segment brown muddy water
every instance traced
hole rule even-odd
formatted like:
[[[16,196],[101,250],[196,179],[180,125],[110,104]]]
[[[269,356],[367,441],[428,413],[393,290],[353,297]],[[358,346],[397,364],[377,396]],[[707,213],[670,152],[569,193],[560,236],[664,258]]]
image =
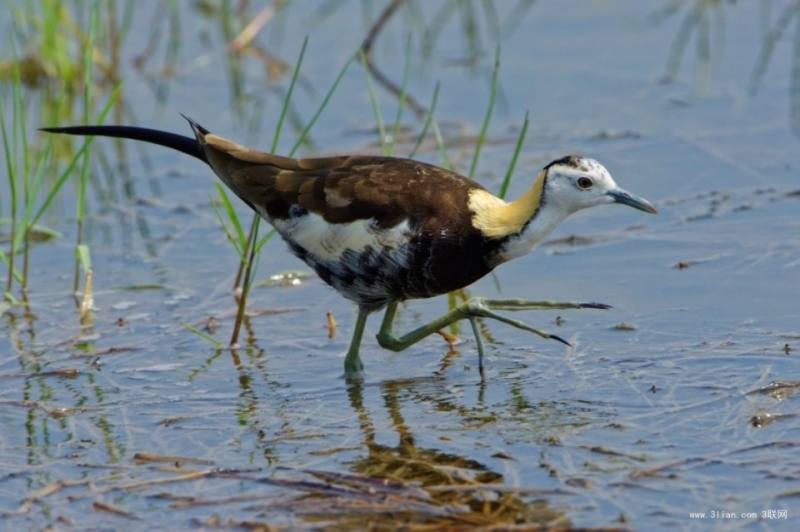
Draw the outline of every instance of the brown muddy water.
[[[498,190],[527,110],[532,121],[509,194],[518,195],[548,160],[571,152],[603,161],[620,185],[655,202],[660,216],[609,206],[572,216],[536,253],[506,265],[468,289],[470,295],[604,302],[614,307],[607,311],[530,312],[518,318],[570,340],[573,349],[491,321],[482,323],[488,354],[486,380],[479,379],[474,341],[467,333],[453,353],[437,335],[397,355],[377,347],[378,316],[370,320],[361,353],[368,370],[363,384],[347,385],[341,368],[356,313],[350,304],[314,277],[276,239],[267,243],[259,263],[258,282],[293,271],[301,276],[254,289],[242,350],[219,349],[186,328],[187,323],[227,343],[236,306],[231,292],[238,261],[213,208],[215,178],[204,165],[163,148],[96,140],[85,239],[92,253],[96,310],[91,324],[82,326],[72,299],[76,187],[70,183],[41,222],[62,236],[37,245],[31,256],[30,314],[12,305],[0,319],[0,528],[11,530],[284,528],[373,529],[491,526],[595,527],[646,530],[796,530],[800,524],[800,383],[800,149],[798,13],[794,2],[638,1],[498,2],[496,34],[485,2],[401,6],[375,40],[372,58],[387,78],[400,82],[410,41],[409,95],[428,107],[437,81],[441,84],[436,112],[454,167],[466,173],[489,99],[493,58],[499,42],[501,60],[498,99],[476,178]],[[136,2],[113,16],[131,18],[117,61],[125,104],[108,121],[190,133],[181,111],[221,136],[268,149],[293,66],[307,34],[308,48],[278,153],[288,153],[299,133],[290,120],[307,123],[339,72],[385,8],[386,2],[290,2],[267,20],[248,55],[225,52],[229,42],[260,5],[228,19],[211,4]],[[363,69],[357,62],[349,68],[301,153],[376,152],[378,138]],[[446,311],[447,298],[411,302],[401,309],[397,329],[407,331]],[[406,108],[398,154],[407,154],[424,122]],[[43,88],[25,87],[32,139],[39,123]],[[384,118],[393,122],[398,100],[376,85]],[[0,218],[8,217],[8,182],[1,164]],[[427,140],[417,158],[441,164],[434,140]],[[6,35],[22,23],[11,8],[0,16]],[[89,19],[86,10],[68,8],[80,25]],[[331,312],[339,327],[330,339],[326,313]],[[3,82],[3,105],[10,107],[11,87]]]

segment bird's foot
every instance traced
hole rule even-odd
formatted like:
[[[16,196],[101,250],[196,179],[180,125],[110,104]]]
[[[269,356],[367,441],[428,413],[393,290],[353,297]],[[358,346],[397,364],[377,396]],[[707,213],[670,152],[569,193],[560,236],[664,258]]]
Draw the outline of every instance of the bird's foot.
[[[608,309],[613,308],[609,305],[593,302],[589,303],[573,302],[558,302],[549,300],[541,301],[533,301],[521,299],[493,299],[474,297],[466,301],[465,304],[469,304],[473,301],[477,304],[496,310],[508,310],[512,311],[527,310],[556,310],[579,309]]]
[[[610,309],[609,305],[597,303],[560,302],[550,301],[531,301],[519,299],[511,299],[499,300],[474,297],[456,307],[458,311],[464,314],[467,318],[482,317],[494,319],[525,331],[531,332],[545,339],[550,339],[558,341],[566,345],[571,346],[567,341],[558,336],[532,327],[519,320],[510,318],[494,311],[497,310],[507,310],[511,311],[530,310],[590,309]],[[476,331],[476,338],[479,342],[479,337]]]
[[[345,359],[344,368],[344,378],[349,382],[360,382],[364,380],[364,365],[358,353],[354,354],[349,351]]]

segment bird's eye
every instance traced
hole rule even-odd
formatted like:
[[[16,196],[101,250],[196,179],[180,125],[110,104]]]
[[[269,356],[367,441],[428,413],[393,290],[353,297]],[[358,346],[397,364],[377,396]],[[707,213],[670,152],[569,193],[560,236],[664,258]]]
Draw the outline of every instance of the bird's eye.
[[[583,189],[587,189],[591,187],[592,187],[593,183],[591,179],[587,177],[581,177],[577,180],[577,184],[579,188]]]

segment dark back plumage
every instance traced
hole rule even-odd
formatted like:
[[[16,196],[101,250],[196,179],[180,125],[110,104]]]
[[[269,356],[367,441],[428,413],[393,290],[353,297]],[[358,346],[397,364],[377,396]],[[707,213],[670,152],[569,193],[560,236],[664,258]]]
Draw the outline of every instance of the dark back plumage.
[[[45,129],[52,132],[130,138],[169,147],[190,155],[210,165],[217,175],[232,191],[276,228],[294,253],[315,270],[323,280],[365,309],[376,310],[396,301],[436,296],[468,285],[488,273],[497,264],[496,253],[503,239],[487,238],[473,226],[472,214],[467,207],[471,193],[486,190],[475,182],[455,173],[429,164],[402,158],[362,155],[349,155],[302,159],[287,158],[247,148],[215,135],[187,117],[195,134],[195,139],[153,129],[122,126],[83,126]]]
[[[199,141],[212,168],[233,191],[265,217],[280,232],[295,254],[316,270],[321,278],[362,307],[374,310],[400,300],[435,296],[466,286],[491,271],[494,264],[487,260],[500,245],[499,240],[488,241],[472,224],[470,211],[464,208],[473,190],[486,190],[475,182],[457,174],[429,164],[402,158],[359,155],[304,159],[290,159],[248,149],[216,136],[197,131]],[[315,251],[317,235],[304,233],[291,221],[315,216],[327,225],[331,235],[327,240],[336,240],[337,225],[350,225],[366,221],[368,231],[374,232],[374,239],[364,241],[363,245],[343,248],[332,260]],[[393,246],[382,242],[396,243],[398,235],[392,232],[404,232],[403,244]],[[462,257],[481,258],[464,262]]]

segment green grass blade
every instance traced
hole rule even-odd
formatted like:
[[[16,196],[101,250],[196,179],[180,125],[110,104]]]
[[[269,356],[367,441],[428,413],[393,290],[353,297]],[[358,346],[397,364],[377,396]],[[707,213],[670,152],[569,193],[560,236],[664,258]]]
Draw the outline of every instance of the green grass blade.
[[[82,146],[75,154],[69,164],[59,176],[35,215],[30,220],[29,225],[35,225],[53,202],[55,197],[63,185],[70,176],[74,168],[82,156],[88,149],[95,137],[87,137]],[[120,82],[111,94],[96,123],[96,125],[102,124],[118,98],[122,85]]]
[[[83,95],[84,101],[84,123],[90,124],[93,54],[94,50],[98,16],[98,4],[94,3],[91,13],[88,40],[84,56],[84,91]],[[90,153],[88,150],[84,152],[84,164],[82,165],[80,181],[78,191],[76,216],[79,225],[82,224],[85,211],[85,201],[86,191],[88,184],[90,160]],[[82,237],[79,233],[78,237],[79,243]]]
[[[273,228],[256,243],[256,248],[255,248],[257,252],[272,238],[277,234],[277,231]]]
[[[50,165],[51,156],[54,139],[54,135],[46,135],[44,147],[40,155],[38,164],[29,191],[29,195],[26,201],[24,212],[24,226],[29,230],[33,228],[41,215],[39,213],[47,209],[49,204],[41,206],[39,212],[35,208],[35,204],[40,195],[39,193]],[[51,122],[57,122],[68,96],[64,93],[59,100],[51,118]]]
[[[224,345],[219,341],[208,334],[199,330],[195,327],[188,323],[184,322],[180,322],[181,326],[192,332],[207,341],[211,343],[218,349],[223,349]]]
[[[306,126],[301,132],[298,139],[292,149],[287,156],[292,157],[304,142],[308,134],[326,107],[340,82],[356,57],[354,53],[348,60],[335,79],[335,80],[331,87],[323,99],[321,104],[312,118]]]
[[[373,111],[378,127],[380,138],[380,142],[381,150],[384,155],[389,155],[391,151],[391,147],[387,146],[385,126],[380,108],[376,91],[371,79],[366,54],[365,55],[362,49],[359,53],[371,103]]]
[[[29,170],[29,151],[27,135],[25,134],[26,118],[26,105],[25,107],[22,91],[22,83],[20,65],[20,61],[15,61],[12,87],[13,91],[14,111],[15,121],[18,127],[19,134],[14,135],[15,142],[19,138],[21,151],[16,153],[22,153],[22,174],[23,190],[27,193]],[[12,46],[13,58],[17,57],[16,46],[12,38]]]
[[[244,255],[247,244],[247,237],[244,231],[239,217],[224,187],[220,183],[215,183],[217,190],[228,220],[234,229],[234,233],[230,231],[229,226],[225,221],[225,219],[216,204],[212,200],[211,203],[228,238],[233,244],[241,259],[245,259]]]
[[[88,246],[84,244],[76,246],[76,256],[84,272],[89,272],[92,268],[91,254]]]
[[[5,309],[7,310],[9,306],[18,305],[22,304],[18,299],[14,297],[12,293],[4,290],[3,295],[3,299],[6,303]],[[6,310],[2,310],[0,313],[1,316]]]
[[[0,130],[2,137],[3,146],[6,157],[6,166],[9,185],[10,205],[9,204],[11,219],[12,221],[16,220],[17,208],[17,188],[16,177],[17,175],[15,162],[16,158],[12,148],[9,144],[9,136],[6,125],[5,113],[2,98],[0,98]],[[12,131],[16,134],[16,130]]]
[[[98,16],[98,5],[96,1],[91,8],[89,27],[88,40],[85,48],[83,77],[84,87],[84,123],[90,123],[93,56]],[[83,150],[83,160],[78,186],[76,206],[76,245],[78,249],[83,243],[83,227],[86,205],[86,194],[89,180],[90,150]],[[78,293],[80,281],[79,274],[79,265],[76,259],[73,281],[73,293]]]
[[[303,42],[298,60],[294,70],[293,74],[280,116],[274,133],[271,151],[273,154],[277,149],[283,123],[289,109],[289,105],[298,79],[309,38],[306,36]]]
[[[0,124],[2,130],[4,149],[6,156],[6,162],[10,192],[11,234],[12,243],[7,260],[9,266],[6,287],[6,291],[10,292],[14,278],[21,279],[14,274],[14,264],[19,241],[17,235],[24,232],[18,230],[18,212],[19,192],[17,186],[17,181],[19,177],[17,161],[19,132],[24,132],[24,127],[18,127],[18,112],[17,108],[18,102],[16,95],[20,90],[18,85],[19,61],[15,61],[14,84],[14,94],[11,130],[13,137],[13,145],[9,145],[9,139],[2,102],[0,97]],[[16,60],[16,54],[12,37],[11,42],[14,52],[13,56]]]
[[[231,338],[230,345],[238,345],[238,340],[245,311],[248,293],[255,270],[255,260],[256,252],[261,248],[256,246],[261,217],[255,213],[247,240],[247,246],[243,254],[245,258],[241,260],[236,284],[241,287],[241,294]],[[308,35],[303,42],[300,53],[289,87],[273,138],[271,152],[275,153],[279,142],[282,126],[287,114],[292,96],[297,83],[308,42]]]
[[[401,125],[403,112],[405,107],[408,81],[409,80],[411,60],[411,37],[409,34],[406,45],[404,71],[398,101],[398,107],[394,125],[392,132],[392,142],[390,146],[390,151],[389,155],[394,155],[396,149],[398,137]]]
[[[419,149],[427,134],[431,124],[433,115],[435,111],[438,100],[438,98],[440,87],[440,83],[437,81],[434,88],[431,105],[430,105],[422,131],[418,137],[417,141],[408,156],[408,157],[413,159]]]
[[[529,125],[529,113],[526,111],[523,123],[508,170],[505,176],[498,195],[500,198],[504,198],[508,190],[518,158],[520,152],[521,152]]]
[[[452,170],[452,165],[447,152],[444,139],[437,122],[434,116],[431,113],[431,124],[442,161],[442,166],[448,170]]]
[[[476,144],[468,176],[473,179],[477,166],[481,151],[485,141],[489,125],[495,105],[497,94],[499,77],[500,57],[500,45],[498,44],[496,49],[489,103],[484,120]]]

